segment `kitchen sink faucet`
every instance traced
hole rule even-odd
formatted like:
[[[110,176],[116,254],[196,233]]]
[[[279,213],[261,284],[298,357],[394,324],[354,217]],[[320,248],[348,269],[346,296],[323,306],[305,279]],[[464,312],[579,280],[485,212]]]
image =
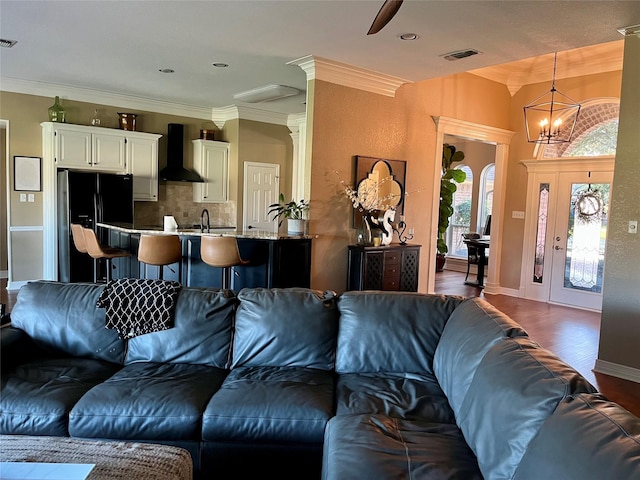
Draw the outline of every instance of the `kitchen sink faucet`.
[[[201,233],[210,233],[210,219],[208,210],[206,208],[202,210],[200,227]],[[205,223],[204,219],[206,213],[206,223]]]

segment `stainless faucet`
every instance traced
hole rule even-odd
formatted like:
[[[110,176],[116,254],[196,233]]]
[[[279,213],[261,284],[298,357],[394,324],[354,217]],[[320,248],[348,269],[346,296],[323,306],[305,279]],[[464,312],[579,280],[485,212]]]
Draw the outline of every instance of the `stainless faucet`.
[[[208,209],[204,208],[201,214],[201,220],[200,227],[201,233],[209,233],[210,231],[210,221]],[[206,223],[205,225],[204,219],[206,213]]]

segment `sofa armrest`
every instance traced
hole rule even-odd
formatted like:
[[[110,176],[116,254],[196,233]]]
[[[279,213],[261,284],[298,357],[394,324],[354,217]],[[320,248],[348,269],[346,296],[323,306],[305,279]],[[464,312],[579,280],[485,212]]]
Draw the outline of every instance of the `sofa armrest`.
[[[24,331],[14,327],[10,323],[3,325],[0,329],[0,344],[1,364],[2,372],[7,371],[16,365],[22,363],[26,360],[37,356],[40,350],[36,346],[32,340]]]

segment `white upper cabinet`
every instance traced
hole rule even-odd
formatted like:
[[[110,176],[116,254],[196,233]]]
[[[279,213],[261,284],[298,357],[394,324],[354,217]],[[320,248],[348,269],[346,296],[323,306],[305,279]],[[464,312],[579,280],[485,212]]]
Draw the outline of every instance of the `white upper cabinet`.
[[[126,171],[125,145],[126,139],[120,132],[116,131],[116,133],[103,132],[91,134],[92,140],[92,163],[93,167],[102,171],[115,172],[121,172]]]
[[[205,203],[223,203],[228,201],[228,163],[229,147],[228,143],[208,140],[193,140],[194,154],[194,159],[193,163],[194,169],[203,179],[205,183],[193,183],[193,198],[194,202]]]
[[[126,174],[133,174],[134,201],[158,201],[158,140],[162,135],[79,125],[46,122],[41,124],[43,129],[43,150],[45,159],[51,158],[57,168],[64,168]]]
[[[158,201],[158,140],[161,135],[139,134],[127,136],[126,146],[127,172],[133,174],[133,193],[135,201]]]

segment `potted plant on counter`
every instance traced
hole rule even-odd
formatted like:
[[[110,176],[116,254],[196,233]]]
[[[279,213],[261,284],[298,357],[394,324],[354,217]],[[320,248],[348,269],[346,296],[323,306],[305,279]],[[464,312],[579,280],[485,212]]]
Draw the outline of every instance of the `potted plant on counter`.
[[[440,185],[440,199],[438,224],[437,247],[436,270],[438,272],[442,271],[446,260],[445,256],[448,251],[448,247],[446,243],[446,231],[449,225],[450,217],[454,214],[453,201],[454,194],[457,190],[457,183],[463,183],[466,179],[466,173],[462,170],[454,168],[453,164],[462,161],[465,157],[463,151],[457,151],[455,146],[444,143],[442,158],[442,173]]]
[[[287,219],[287,233],[290,235],[303,235],[305,232],[307,219],[305,219],[305,214],[309,209],[309,202],[304,200],[297,202],[292,200],[286,204],[284,194],[280,193],[279,199],[279,203],[269,205],[268,215],[274,214],[273,220],[280,219],[278,225],[281,226],[284,220]]]

